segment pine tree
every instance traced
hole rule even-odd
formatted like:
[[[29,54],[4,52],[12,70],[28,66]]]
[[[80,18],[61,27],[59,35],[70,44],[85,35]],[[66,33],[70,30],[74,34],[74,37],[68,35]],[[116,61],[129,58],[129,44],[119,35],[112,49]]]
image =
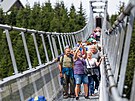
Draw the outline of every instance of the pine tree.
[[[67,8],[65,8],[64,2],[61,2],[60,6],[61,5],[60,12],[59,16],[60,14],[60,20],[61,24],[60,28],[61,26],[60,30],[61,29],[60,31],[63,32],[69,32],[69,23],[68,25],[69,20],[68,16],[68,12]]]
[[[6,13],[7,17],[7,19],[6,23],[9,25],[15,26],[16,24],[16,18],[18,11],[19,10],[15,7],[13,7],[12,10]]]
[[[30,23],[30,29],[42,30],[41,29],[41,19],[42,21],[41,14],[41,9],[40,4],[35,2],[34,5],[34,6],[31,11],[30,16],[29,25]]]
[[[54,10],[54,16],[51,22],[50,21],[51,27],[50,25],[50,30],[54,32],[61,32],[61,16],[60,12],[61,6],[59,3],[56,3]]]
[[[0,30],[1,35],[0,38],[0,48],[1,46],[0,51],[0,78],[5,78],[3,77],[11,76],[13,73],[13,68],[10,54],[8,45],[6,37],[6,34],[2,32],[4,31],[2,30]]]
[[[26,5],[26,7],[22,9],[19,10],[16,18],[16,26],[18,27],[29,28],[29,26],[30,14],[31,10],[29,5]]]
[[[79,10],[77,16],[77,20],[76,18],[78,26],[76,29],[79,30],[83,28],[86,24],[86,20],[85,22],[86,18],[85,20],[86,16],[85,18],[85,13],[82,6],[82,1],[80,4]]]
[[[51,30],[50,30],[50,26],[51,20],[52,20],[54,16],[54,12],[52,7],[50,1],[47,2],[43,5],[42,6],[41,17],[42,15],[42,25],[41,23],[42,27],[41,25],[43,31],[48,32],[49,31],[53,31]]]
[[[72,4],[70,9],[69,16],[69,23],[68,23],[70,27],[70,32],[78,31],[75,29],[77,29],[77,25],[76,20],[77,16],[75,8],[73,4]]]

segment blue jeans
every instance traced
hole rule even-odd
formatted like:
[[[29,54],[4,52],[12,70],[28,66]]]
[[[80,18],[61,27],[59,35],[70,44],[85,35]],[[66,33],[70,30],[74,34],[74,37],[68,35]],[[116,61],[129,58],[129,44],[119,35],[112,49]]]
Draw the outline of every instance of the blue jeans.
[[[94,81],[92,77],[93,76],[88,76],[88,92],[89,94],[87,95],[91,95],[94,94]]]
[[[61,79],[61,83],[63,86],[63,92],[66,96],[68,93],[69,85],[70,83],[70,94],[73,95],[74,95],[74,87],[75,87],[74,83],[74,79],[73,75],[74,77],[73,70],[72,68],[63,67],[62,70],[63,77]]]
[[[82,84],[80,83],[87,84],[88,84],[88,76],[85,74],[74,74],[75,82],[77,84]]]

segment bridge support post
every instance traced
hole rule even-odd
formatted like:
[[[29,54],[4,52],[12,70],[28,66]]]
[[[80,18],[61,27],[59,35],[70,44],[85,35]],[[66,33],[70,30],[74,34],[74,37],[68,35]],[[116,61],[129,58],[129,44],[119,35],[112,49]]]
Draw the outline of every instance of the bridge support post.
[[[25,37],[24,32],[21,32],[23,42],[24,46],[25,52],[26,55],[29,68],[30,69],[32,69],[32,67],[29,54],[27,46]]]
[[[82,40],[85,41],[87,40],[84,39],[84,35],[83,32],[80,32]]]
[[[121,96],[122,96],[124,85],[126,70],[128,60],[128,56],[130,47],[130,43],[132,34],[133,26],[135,14],[134,11],[135,13],[135,8],[134,10],[130,12],[133,14],[130,14],[129,19],[128,25],[127,29],[125,42],[124,47],[124,53],[123,54],[121,68],[120,73],[120,77],[118,85],[118,89]]]
[[[68,45],[71,46],[70,42],[69,35],[65,35],[67,36]]]
[[[74,46],[74,48],[76,44],[74,35],[72,35],[72,38]]]
[[[47,51],[45,42],[43,34],[41,34],[42,41],[43,45],[46,58],[46,61],[49,62],[49,59]]]
[[[69,35],[70,45],[72,49],[74,46],[72,39],[72,35]]]
[[[35,35],[35,33],[32,33],[33,39],[34,39],[34,43],[37,55],[39,64],[39,65],[43,64],[41,62],[41,60],[39,52],[37,43]]]
[[[62,43],[63,43],[63,47],[65,47],[65,43],[64,40],[63,35],[61,35]]]
[[[55,59],[54,53],[51,40],[50,37],[50,35],[47,35],[49,42],[49,44],[50,46],[53,59]]]
[[[76,35],[74,35],[74,40],[75,38],[76,43],[78,43],[78,36]]]
[[[66,44],[67,45],[68,45],[67,38],[64,32],[64,37]]]
[[[56,44],[55,37],[51,36],[52,40],[53,49],[55,54],[55,58],[58,57],[58,52]]]
[[[9,32],[6,28],[5,30],[6,36],[9,48],[11,57],[14,70],[14,74],[17,74],[18,72],[17,66],[14,54],[12,45],[10,37]]]
[[[125,30],[126,26],[126,24],[122,23],[120,25],[121,28],[119,29],[121,30],[119,34],[120,34],[119,44],[118,48],[117,57],[118,57],[116,62],[116,66],[114,76],[115,82],[117,82],[119,74],[120,66],[120,62],[122,55],[122,50],[124,46]]]
[[[63,53],[62,47],[59,35],[57,35],[58,40],[60,48],[61,54]]]
[[[120,40],[120,36],[119,29],[117,26],[116,32],[114,37],[116,38],[113,40],[115,42],[114,45],[113,49],[114,47],[113,56],[114,57],[112,61],[113,66],[112,71],[114,75],[116,68],[116,62],[118,57],[117,56],[118,49]]]

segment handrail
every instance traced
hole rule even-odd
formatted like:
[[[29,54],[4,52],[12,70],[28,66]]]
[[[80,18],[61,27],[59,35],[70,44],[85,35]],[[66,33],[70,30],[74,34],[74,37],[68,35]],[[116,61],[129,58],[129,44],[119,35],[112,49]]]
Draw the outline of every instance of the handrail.
[[[117,19],[112,26],[113,27],[109,29],[109,32],[111,32],[121,23],[126,16],[128,16],[133,7],[135,7],[135,5],[130,2],[129,2],[127,6],[125,8],[123,12],[119,15]],[[108,33],[110,34],[112,33]]]
[[[109,91],[112,96],[113,100],[116,101],[129,101],[125,98],[122,98],[119,94],[117,87],[117,84],[115,83],[113,75],[111,69],[107,56],[105,57],[106,69],[107,73],[107,77],[109,81],[110,86],[109,87]]]
[[[106,73],[106,77],[108,81],[109,93],[109,99],[111,99],[113,101],[128,101],[128,99],[127,98],[123,98],[123,91],[125,78],[128,58],[128,56],[130,45],[131,35],[132,37],[133,24],[135,17],[135,2],[131,2],[131,0],[130,0],[128,4],[125,8],[123,12],[119,15],[117,19],[114,23],[111,28],[108,28],[107,23],[107,21],[104,21],[102,29],[103,39],[102,38],[103,42],[104,54],[106,54],[105,61],[106,66],[105,67]],[[105,31],[108,30],[107,32]],[[100,100],[103,101],[105,100]],[[103,83],[102,81],[101,83]],[[117,79],[118,78],[120,79]],[[104,89],[105,91],[105,88]]]

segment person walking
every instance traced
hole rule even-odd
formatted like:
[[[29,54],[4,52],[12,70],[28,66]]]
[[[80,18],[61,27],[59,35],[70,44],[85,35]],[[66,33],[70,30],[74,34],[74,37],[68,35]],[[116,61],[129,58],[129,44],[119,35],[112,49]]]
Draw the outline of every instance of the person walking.
[[[70,48],[66,46],[65,48],[64,55],[63,54],[60,58],[59,65],[60,76],[62,81],[63,89],[63,97],[64,99],[68,98],[68,91],[70,91],[70,98],[71,96],[73,99],[74,95],[74,80],[73,65],[74,67],[73,62],[73,56],[71,54],[71,49]],[[70,83],[70,87],[69,86]],[[68,89],[70,88],[70,90]]]
[[[97,62],[97,59],[93,58],[92,59],[92,55],[93,53],[89,50],[87,53],[87,57],[86,62],[87,68],[90,68],[91,70],[91,71],[88,75],[88,89],[89,95],[92,95],[93,97],[95,88],[96,86],[97,87],[99,86],[99,80],[97,78],[96,71],[95,73],[95,68],[100,65],[100,62]],[[94,80],[95,82],[95,86],[94,88]],[[96,88],[96,89],[97,89],[97,88]]]

